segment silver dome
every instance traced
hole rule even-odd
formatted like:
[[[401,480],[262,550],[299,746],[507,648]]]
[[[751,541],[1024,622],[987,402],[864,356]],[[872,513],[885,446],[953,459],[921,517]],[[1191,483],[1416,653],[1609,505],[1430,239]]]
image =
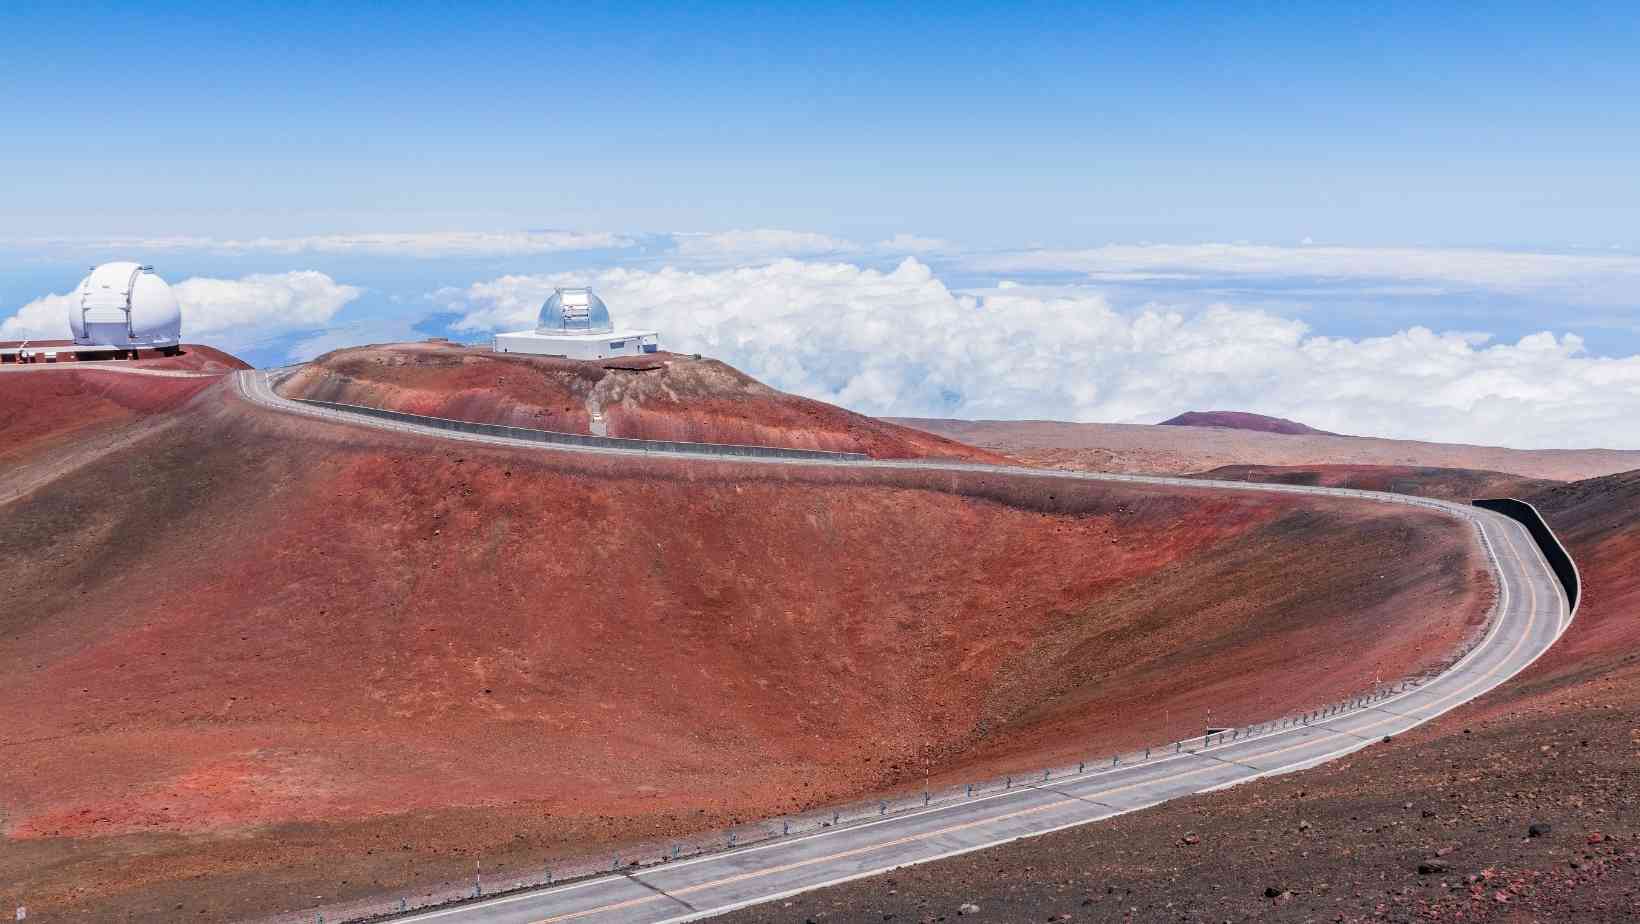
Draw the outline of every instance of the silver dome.
[[[539,315],[537,332],[547,334],[566,332],[613,332],[613,325],[607,305],[589,288],[559,288],[544,302]]]

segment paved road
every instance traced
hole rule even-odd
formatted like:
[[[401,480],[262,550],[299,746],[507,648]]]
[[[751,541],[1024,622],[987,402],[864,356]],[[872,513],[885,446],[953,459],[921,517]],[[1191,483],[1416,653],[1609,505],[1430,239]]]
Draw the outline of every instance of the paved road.
[[[0,373],[12,372],[20,373],[60,371],[98,372],[115,372],[162,377],[185,378],[213,378],[227,374],[222,372],[204,372],[185,370],[147,368],[138,366],[120,364],[120,361],[100,362],[76,362],[58,363],[8,364],[0,365]]]
[[[1490,511],[1432,500],[1350,490],[1066,472],[942,462],[823,462],[737,457],[744,464],[836,464],[862,467],[989,471],[1000,475],[1357,497],[1438,510],[1474,525],[1491,561],[1501,590],[1496,613],[1482,642],[1452,668],[1424,684],[1314,722],[1238,731],[1236,740],[1204,744],[1142,762],[1081,773],[968,800],[736,850],[410,916],[401,920],[445,924],[552,924],[565,921],[634,924],[686,921],[893,869],[1101,819],[1187,795],[1316,765],[1404,732],[1494,688],[1525,668],[1557,640],[1572,619],[1564,593],[1524,527]],[[260,372],[238,374],[240,391],[255,403],[289,412],[427,436],[526,447],[533,450],[632,453],[628,450],[571,448],[445,431],[307,406],[278,397]]]

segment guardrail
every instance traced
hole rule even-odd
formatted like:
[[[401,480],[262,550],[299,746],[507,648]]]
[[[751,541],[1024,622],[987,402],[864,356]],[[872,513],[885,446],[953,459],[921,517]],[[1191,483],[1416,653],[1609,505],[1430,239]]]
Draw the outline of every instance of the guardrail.
[[[456,432],[486,435],[539,443],[659,453],[682,453],[746,457],[758,457],[824,461],[864,461],[870,458],[867,454],[746,445],[654,440],[595,436],[450,419],[312,399],[284,398],[304,404]]]
[[[1474,499],[1472,505],[1500,513],[1518,521],[1526,527],[1565,590],[1569,611],[1576,614],[1580,596],[1580,575],[1571,557],[1537,509],[1529,503],[1513,498]]]

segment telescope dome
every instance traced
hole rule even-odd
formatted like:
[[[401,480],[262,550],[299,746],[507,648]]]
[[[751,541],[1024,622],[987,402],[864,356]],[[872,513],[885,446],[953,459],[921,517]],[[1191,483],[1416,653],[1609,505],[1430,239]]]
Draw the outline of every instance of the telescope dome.
[[[544,334],[568,332],[610,332],[614,329],[607,305],[589,288],[557,288],[544,303],[539,314],[537,332]]]
[[[150,267],[131,262],[112,262],[95,267],[81,283],[70,303],[69,322],[75,344],[124,348],[156,348],[177,346],[180,341],[180,307],[173,291]]]

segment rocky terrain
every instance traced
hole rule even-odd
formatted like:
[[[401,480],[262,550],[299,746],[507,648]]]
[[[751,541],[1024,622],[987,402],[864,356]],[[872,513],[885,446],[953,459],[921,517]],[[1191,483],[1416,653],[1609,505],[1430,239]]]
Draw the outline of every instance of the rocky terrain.
[[[1166,804],[1144,812],[736,912],[725,921],[1060,921],[1629,921],[1640,915],[1640,725],[1640,474],[1632,472],[1547,488],[1530,497],[1553,523],[1582,570],[1586,595],[1576,620],[1558,646],[1514,682],[1406,736],[1320,768]]]
[[[634,840],[676,836],[957,774],[986,775],[1123,745],[1194,727],[1207,706],[1228,722],[1356,691],[1369,680],[1435,664],[1476,628],[1491,595],[1464,529],[1442,518],[1364,503],[985,476],[598,457],[442,443],[265,411],[238,399],[228,383],[125,376],[152,389],[194,383],[140,408],[125,391],[103,399],[147,429],[19,490],[0,510],[0,586],[29,605],[0,611],[0,898],[57,918],[226,920],[364,895],[399,894],[468,874],[476,858],[499,874]],[[40,385],[23,420],[54,420],[92,398]],[[1207,653],[1224,672],[1207,684],[1180,682],[1179,663]],[[46,434],[18,455],[25,465],[77,442]]]
[[[1187,474],[1233,465],[1293,467],[1355,465],[1461,469],[1506,473],[1523,477],[1567,481],[1640,469],[1640,451],[1591,449],[1569,450],[1531,450],[1347,436],[1271,433],[1215,426],[1209,427],[1019,421],[977,421],[890,417],[892,421],[994,451],[1026,464],[1092,471]]]
[[[286,396],[377,407],[441,417],[575,433],[647,439],[728,443],[865,453],[878,458],[952,458],[979,461],[1003,461],[994,454],[941,437],[856,414],[834,406],[777,391],[720,362],[681,354],[661,353],[591,362],[494,352],[441,342],[351,348],[323,355],[280,386]]]

